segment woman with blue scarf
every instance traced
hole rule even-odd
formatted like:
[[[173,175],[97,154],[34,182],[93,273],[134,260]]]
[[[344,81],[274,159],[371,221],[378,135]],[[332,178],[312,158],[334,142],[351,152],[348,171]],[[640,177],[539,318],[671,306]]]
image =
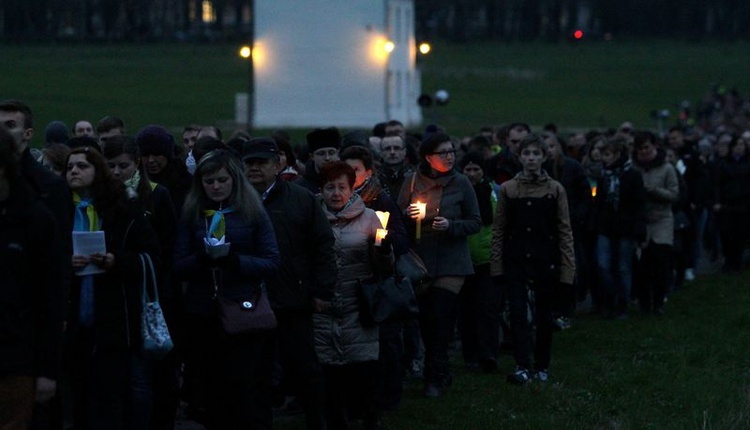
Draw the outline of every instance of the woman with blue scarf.
[[[206,406],[208,422],[204,423],[209,429],[259,429],[272,428],[271,389],[271,371],[273,360],[273,345],[268,341],[272,338],[265,333],[226,334],[222,328],[215,299],[216,294],[232,298],[249,297],[260,288],[263,280],[274,275],[281,262],[273,228],[257,193],[246,181],[241,162],[227,150],[214,150],[203,156],[197,166],[191,191],[187,196],[177,234],[173,268],[175,276],[187,282],[185,298],[186,368],[195,392],[202,395],[204,399],[192,399]]]
[[[140,206],[129,201],[122,183],[114,179],[98,149],[86,146],[73,150],[67,158],[65,175],[74,203],[74,231],[86,232],[103,231],[107,251],[86,255],[72,255],[73,272],[79,272],[87,266],[96,266],[100,273],[74,276],[71,293],[71,306],[68,313],[68,334],[67,365],[72,372],[72,387],[74,391],[74,419],[76,427],[96,429],[147,428],[151,410],[151,399],[149,379],[150,364],[141,352],[140,319],[142,282],[139,253],[147,253],[157,262],[160,251],[156,236]]]

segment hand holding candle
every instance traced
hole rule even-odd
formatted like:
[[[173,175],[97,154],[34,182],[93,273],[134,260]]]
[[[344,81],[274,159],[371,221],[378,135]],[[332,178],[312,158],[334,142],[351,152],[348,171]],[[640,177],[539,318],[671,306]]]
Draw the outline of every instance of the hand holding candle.
[[[376,232],[375,242],[375,246],[381,246],[382,242],[383,239],[387,236],[388,232],[386,229],[377,229]]]
[[[409,212],[412,218],[416,218],[416,239],[418,242],[421,238],[421,221],[425,218],[426,214],[426,203],[418,201],[411,204],[409,208]]]

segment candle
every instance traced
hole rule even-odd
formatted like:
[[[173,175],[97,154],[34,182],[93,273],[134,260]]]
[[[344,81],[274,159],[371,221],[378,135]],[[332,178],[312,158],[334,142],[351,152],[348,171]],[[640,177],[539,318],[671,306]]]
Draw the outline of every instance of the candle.
[[[382,228],[386,230],[388,222],[390,214],[390,213],[386,211],[377,211],[375,212],[379,219],[381,224]]]
[[[416,239],[417,241],[421,240],[421,221],[425,218],[426,214],[426,203],[418,201],[415,204],[419,211],[417,216],[416,223]]]
[[[386,237],[388,233],[388,230],[384,229],[377,229],[376,232],[375,242],[375,246],[381,246],[382,240],[382,239]]]
[[[596,197],[597,191],[597,186],[595,185],[591,187],[591,195],[592,197]]]

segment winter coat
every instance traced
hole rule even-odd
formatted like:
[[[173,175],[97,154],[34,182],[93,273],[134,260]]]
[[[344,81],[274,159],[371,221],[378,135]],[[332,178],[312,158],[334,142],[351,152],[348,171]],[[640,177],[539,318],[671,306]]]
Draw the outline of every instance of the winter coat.
[[[482,225],[480,231],[467,237],[472,262],[474,266],[484,265],[490,263],[490,252],[492,236],[492,227],[497,205],[500,186],[494,188],[488,179],[485,179],[473,187],[480,207],[480,213],[482,220]]]
[[[334,251],[334,238],[329,222],[316,197],[306,189],[290,182],[277,180],[264,199],[264,205],[273,226],[281,258],[280,268],[277,275],[268,279],[268,291],[273,310],[291,310],[311,312],[311,301],[313,297],[330,301],[336,283],[337,273]]]
[[[646,228],[646,242],[653,242],[657,244],[672,245],[674,240],[674,220],[671,206],[679,200],[679,184],[675,167],[665,161],[665,154],[663,150],[658,150],[656,158],[647,164],[634,161],[635,168],[641,172],[646,193],[646,199],[645,210],[647,223]]]
[[[62,266],[60,262],[62,242],[51,239],[58,235],[55,219],[43,203],[34,197],[28,185],[20,180],[12,186],[9,198],[0,204],[0,304],[0,376],[13,375],[44,376],[55,380],[58,373],[61,345],[64,303],[61,285]]]
[[[391,166],[392,165],[382,164],[378,169],[378,179],[384,188],[392,199],[397,199],[401,189],[405,177],[414,173],[414,166],[405,162],[401,163],[402,164]]]
[[[491,258],[491,276],[504,276],[520,280],[533,279],[558,280],[563,283],[572,284],[575,276],[575,260],[572,230],[566,192],[560,183],[552,179],[544,172],[532,178],[521,172],[513,179],[503,184],[493,227]]]
[[[421,240],[416,242],[416,219],[404,217],[412,246],[423,259],[431,277],[452,276],[466,276],[474,273],[467,240],[468,235],[478,233],[482,225],[476,195],[470,182],[465,176],[453,170],[447,173],[433,177],[428,164],[421,164],[418,173],[405,178],[398,201],[399,208],[405,213],[407,207],[413,202],[420,201],[426,203],[426,217],[421,222]],[[443,231],[433,230],[431,226],[436,215],[449,219],[449,228]],[[410,186],[414,177],[414,186]]]
[[[247,297],[257,291],[262,281],[276,275],[280,264],[279,252],[272,225],[265,211],[260,210],[256,219],[248,220],[236,211],[225,214],[225,242],[231,243],[228,257],[213,260],[206,255],[204,242],[207,221],[203,219],[196,221],[181,220],[178,228],[173,265],[173,272],[178,279],[187,281],[187,288],[185,298],[186,312],[190,314],[218,317],[214,296],[217,286],[219,294],[231,298]]]
[[[597,180],[597,191],[593,201],[592,221],[590,225],[594,234],[601,235],[614,239],[623,238],[635,239],[642,243],[646,237],[646,217],[645,213],[646,195],[642,175],[634,169],[623,153],[620,159],[611,166],[602,168],[602,177]]]
[[[159,267],[161,253],[158,238],[139,204],[125,200],[124,195],[122,200],[106,212],[99,212],[101,223],[101,230],[104,232],[107,252],[115,256],[115,266],[104,273],[94,275],[94,345],[99,346],[120,348],[141,347],[140,321],[142,294],[142,273],[139,253],[147,253],[151,257],[155,267]],[[68,331],[74,331],[78,325],[78,317],[80,304],[81,278],[74,275],[72,284],[68,326]]]
[[[389,231],[387,236],[393,247],[394,255],[399,256],[407,253],[409,249],[409,241],[402,214],[395,202],[382,187],[377,177],[371,177],[370,180],[355,191],[362,199],[366,207],[376,211],[387,212],[390,214],[386,228]]]
[[[378,252],[372,249],[372,243],[377,229],[381,227],[378,217],[371,209],[367,209],[359,196],[354,193],[350,204],[339,212],[331,212],[321,200],[321,204],[331,225],[336,240],[334,246],[339,274],[330,309],[322,313],[313,314],[315,346],[319,361],[325,365],[342,365],[357,362],[378,360],[379,355],[378,326],[364,326],[360,318],[360,282],[371,279],[375,273],[386,270],[380,262]]]

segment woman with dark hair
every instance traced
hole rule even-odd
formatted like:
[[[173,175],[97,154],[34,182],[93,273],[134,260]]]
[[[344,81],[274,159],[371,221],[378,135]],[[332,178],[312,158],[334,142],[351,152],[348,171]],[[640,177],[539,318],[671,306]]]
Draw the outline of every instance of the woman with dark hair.
[[[140,316],[142,293],[142,274],[139,253],[147,253],[158,266],[160,250],[157,238],[146,216],[139,206],[128,199],[123,184],[112,176],[102,155],[89,146],[73,149],[67,159],[66,180],[73,196],[74,210],[74,232],[104,231],[106,251],[85,255],[72,255],[72,265],[75,272],[94,265],[100,273],[74,276],[67,329],[70,347],[67,356],[73,373],[74,417],[76,427],[97,429],[112,428],[147,428],[151,413],[150,364],[141,352],[140,331]]]
[[[747,233],[746,221],[747,215],[750,211],[750,162],[747,155],[747,141],[733,135],[728,144],[727,155],[716,162],[715,185],[716,191],[713,212],[716,217],[724,260],[723,270],[728,273],[736,274],[742,270],[742,254],[746,243]]]
[[[480,152],[469,152],[460,160],[459,167],[472,184],[478,202],[482,225],[478,233],[467,237],[475,273],[466,277],[464,284],[458,296],[459,304],[459,322],[462,351],[465,366],[469,369],[480,369],[487,374],[496,371],[501,323],[501,288],[493,283],[490,274],[490,248],[492,236],[492,226],[499,195],[499,187],[493,187],[490,178],[484,174],[485,156]]]
[[[361,303],[360,292],[360,282],[371,279],[376,274],[384,275],[392,273],[392,254],[386,241],[373,249],[377,228],[381,228],[379,219],[373,210],[366,208],[364,202],[353,190],[356,175],[353,168],[343,161],[336,161],[324,165],[320,172],[322,189],[323,209],[329,219],[336,241],[334,247],[337,259],[339,275],[329,310],[313,314],[316,350],[324,370],[326,393],[326,414],[327,428],[333,430],[347,428],[347,410],[362,410],[365,429],[376,429],[379,415],[376,399],[376,383],[378,376],[379,330],[377,325],[364,323],[360,316]]]
[[[374,167],[372,153],[364,146],[355,145],[347,148],[341,154],[340,158],[354,169],[355,173],[354,193],[360,196],[367,208],[377,211],[389,213],[388,222],[383,228],[388,229],[388,237],[393,247],[394,254],[396,258],[409,252],[409,244],[405,226],[402,218],[401,211],[381,185]],[[380,388],[380,400],[384,408],[391,410],[397,409],[401,401],[403,386],[403,370],[402,366],[403,352],[401,325],[401,320],[392,322],[385,322],[380,325],[380,357],[382,376],[379,380]]]
[[[272,137],[276,143],[280,151],[279,155],[280,169],[279,177],[287,181],[295,181],[300,175],[297,166],[297,160],[287,134],[283,132],[278,131],[273,133]]]
[[[71,148],[65,144],[53,144],[42,149],[42,158],[41,163],[51,171],[57,175],[61,175],[65,170],[65,164]]]
[[[479,232],[482,223],[477,199],[470,181],[464,176],[455,171],[456,151],[449,136],[441,132],[434,132],[420,146],[420,157],[422,161],[414,174],[405,177],[398,200],[398,205],[409,220],[407,226],[412,247],[417,251],[426,264],[431,281],[423,286],[419,299],[422,336],[425,347],[425,397],[432,398],[441,396],[444,389],[452,383],[452,375],[449,362],[448,347],[454,329],[456,300],[466,276],[474,273],[467,239],[469,235]]]
[[[641,173],[646,194],[645,212],[647,221],[645,242],[640,243],[641,253],[638,272],[642,278],[638,285],[638,298],[641,311],[645,314],[652,312],[657,315],[663,315],[664,299],[669,285],[674,238],[674,220],[671,206],[679,200],[679,185],[676,169],[667,161],[665,152],[658,142],[656,136],[650,132],[635,132],[632,158],[635,169]]]
[[[271,373],[273,349],[266,332],[235,334],[227,334],[222,327],[215,299],[216,295],[235,298],[252,296],[264,287],[263,279],[274,275],[281,263],[273,228],[256,191],[248,184],[240,161],[229,150],[216,150],[203,155],[197,166],[191,190],[186,199],[178,229],[173,268],[176,276],[187,282],[185,297],[186,369],[193,373],[193,379],[205,398],[203,403],[207,408],[209,429],[272,429],[271,390]],[[229,250],[224,255],[215,251],[220,243]]]
[[[182,326],[178,318],[179,283],[171,284],[172,256],[176,232],[177,216],[168,190],[163,186],[150,181],[140,154],[140,149],[131,136],[117,135],[109,138],[102,145],[102,152],[106,160],[107,165],[115,179],[123,182],[128,198],[137,203],[143,208],[158,238],[161,249],[158,290],[162,307],[170,329],[170,333],[176,342],[179,337],[179,330]],[[165,357],[154,363],[153,373],[154,377],[153,391],[154,405],[151,429],[173,428],[177,407],[179,407],[176,352],[172,351]]]

